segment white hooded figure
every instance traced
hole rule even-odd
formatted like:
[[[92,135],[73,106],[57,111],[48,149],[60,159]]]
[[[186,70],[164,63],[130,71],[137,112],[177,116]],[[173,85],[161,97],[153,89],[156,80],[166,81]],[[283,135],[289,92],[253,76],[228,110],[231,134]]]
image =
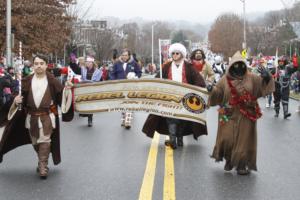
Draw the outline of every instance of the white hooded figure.
[[[222,64],[222,57],[220,56],[216,56],[214,60],[215,60],[214,65],[213,63],[212,68],[215,74],[215,82],[218,82],[221,78],[225,72],[226,71],[226,67],[225,66],[223,62]]]

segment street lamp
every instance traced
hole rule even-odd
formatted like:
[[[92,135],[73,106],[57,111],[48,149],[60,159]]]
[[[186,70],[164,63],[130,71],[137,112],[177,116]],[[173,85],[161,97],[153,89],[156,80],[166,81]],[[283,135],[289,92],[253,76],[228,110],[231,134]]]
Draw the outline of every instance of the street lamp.
[[[246,13],[245,9],[246,5],[244,4],[246,4],[246,0],[240,0],[243,4],[243,21],[244,25],[243,30],[243,41],[242,48],[245,49],[246,49],[247,45],[246,44]]]
[[[152,29],[152,46],[151,44],[152,48],[152,62],[151,60],[152,67],[154,63],[154,26],[157,25],[158,22],[154,22],[156,23],[153,23],[151,27]]]
[[[152,68],[154,64],[154,28],[155,24],[152,24],[151,28],[152,27],[151,31],[152,29],[152,41],[151,39],[152,43],[152,55],[151,60],[152,58],[151,62]]]
[[[11,49],[12,43],[11,38],[12,40],[11,33],[11,0],[7,0],[7,4],[6,17],[6,44],[7,46],[6,51],[7,61],[7,65],[8,67],[12,66]]]

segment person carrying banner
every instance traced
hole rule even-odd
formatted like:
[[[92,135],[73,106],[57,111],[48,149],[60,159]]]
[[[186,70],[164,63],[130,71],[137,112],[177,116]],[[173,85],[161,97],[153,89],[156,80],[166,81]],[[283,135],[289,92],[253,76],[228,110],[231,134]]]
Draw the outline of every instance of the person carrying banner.
[[[126,49],[123,49],[121,53],[121,57],[118,61],[114,63],[113,68],[111,75],[111,79],[113,80],[126,79],[131,79],[140,78],[142,74],[141,67],[140,67],[131,54],[130,50]],[[122,112],[121,125],[127,129],[131,129],[131,124],[133,117],[133,113],[131,112]]]
[[[71,66],[70,64],[71,69],[77,74],[80,74],[81,76],[81,82],[85,83],[96,82],[101,81],[102,73],[102,72],[97,66],[93,57],[89,56],[87,56],[85,65],[83,67],[80,62],[79,65],[72,64],[74,65]],[[92,127],[93,125],[93,114],[79,114],[79,116],[88,118],[88,127]]]
[[[3,162],[3,155],[19,146],[27,144],[32,144],[38,156],[38,166],[37,170],[41,179],[46,179],[48,175],[48,160],[50,152],[52,153],[53,161],[55,165],[59,164],[61,162],[60,149],[60,142],[59,117],[57,107],[58,106],[62,105],[63,115],[63,121],[71,121],[73,117],[73,109],[70,101],[66,104],[62,104],[63,89],[65,89],[58,80],[50,73],[46,72],[47,66],[47,57],[38,53],[33,59],[33,66],[34,74],[25,77],[22,81],[21,95],[16,96],[13,100],[0,110],[0,115],[8,117],[1,118],[0,125],[5,127],[0,143],[0,162]],[[64,91],[65,94],[71,85],[68,85]]]
[[[147,136],[152,138],[156,130],[159,134],[169,135],[170,139],[165,141],[165,145],[175,149],[179,146],[183,146],[183,136],[193,134],[195,140],[201,135],[207,135],[207,126],[199,123],[176,119],[177,118],[168,118],[150,114],[147,119],[144,125],[142,130]],[[172,61],[165,63],[162,69],[162,78],[171,80],[176,81],[181,83],[185,83],[202,87],[206,86],[205,82],[202,76],[197,71],[189,62],[185,61],[186,53],[187,55],[186,49],[183,45],[179,43],[175,43],[170,46],[169,51],[170,56],[172,57]],[[160,74],[157,74],[156,78],[160,77]]]
[[[206,86],[210,94],[208,102],[209,106],[214,106],[219,105],[218,128],[216,143],[211,157],[213,158],[218,162],[224,159],[226,160],[224,168],[225,171],[230,171],[235,167],[239,175],[245,175],[249,174],[250,170],[257,170],[256,162],[257,146],[257,121],[262,115],[257,99],[272,93],[274,90],[274,81],[272,78],[270,73],[264,67],[260,66],[258,68],[259,75],[249,72],[247,68],[247,62],[238,51],[232,58],[227,69],[226,73],[215,86],[211,85]]]

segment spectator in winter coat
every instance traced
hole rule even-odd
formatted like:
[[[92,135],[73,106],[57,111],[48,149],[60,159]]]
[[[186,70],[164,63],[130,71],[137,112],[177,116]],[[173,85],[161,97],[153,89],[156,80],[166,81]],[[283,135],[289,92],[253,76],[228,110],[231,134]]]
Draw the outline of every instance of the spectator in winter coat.
[[[121,58],[114,64],[113,69],[111,76],[112,80],[124,79],[139,78],[141,77],[142,73],[141,69],[137,62],[136,63],[131,55],[131,52],[127,49],[122,50]],[[122,120],[121,126],[123,126],[127,129],[131,129],[131,122],[133,114],[134,113],[128,112],[124,113],[122,113],[122,117],[121,122]]]

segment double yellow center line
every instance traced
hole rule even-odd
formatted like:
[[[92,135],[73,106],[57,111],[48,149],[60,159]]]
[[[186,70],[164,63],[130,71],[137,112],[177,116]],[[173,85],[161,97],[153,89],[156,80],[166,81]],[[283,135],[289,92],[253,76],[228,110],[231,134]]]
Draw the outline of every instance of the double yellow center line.
[[[155,177],[156,165],[157,155],[160,136],[158,133],[155,133],[150,149],[148,157],[146,169],[144,175],[142,186],[140,192],[139,200],[152,200],[152,196]],[[174,170],[173,151],[170,147],[166,147],[165,152],[165,169],[164,182],[163,199],[166,200],[174,200],[176,199],[175,194],[175,175]]]

